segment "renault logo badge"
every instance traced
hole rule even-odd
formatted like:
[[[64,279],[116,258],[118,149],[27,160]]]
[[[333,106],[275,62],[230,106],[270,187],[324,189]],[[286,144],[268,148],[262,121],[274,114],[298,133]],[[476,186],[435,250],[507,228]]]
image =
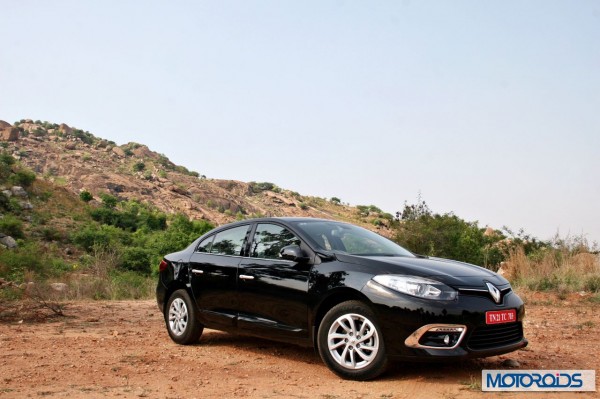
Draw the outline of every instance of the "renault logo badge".
[[[495,286],[492,284],[488,282],[486,282],[486,286],[487,286],[489,292],[496,303],[500,303],[501,297],[501,293],[499,289]]]

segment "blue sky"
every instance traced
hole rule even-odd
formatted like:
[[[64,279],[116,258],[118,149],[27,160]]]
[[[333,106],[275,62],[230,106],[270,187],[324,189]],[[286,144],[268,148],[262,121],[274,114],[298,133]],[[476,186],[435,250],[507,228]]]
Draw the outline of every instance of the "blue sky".
[[[196,1],[56,1],[1,0],[3,22],[0,26],[0,119],[13,122],[24,117],[68,124],[120,143],[139,142],[208,177],[272,182],[303,194],[339,198],[352,204],[374,204],[392,213],[421,194],[435,212],[449,212],[497,228],[507,225],[547,240],[558,231],[562,236],[585,234],[590,241],[600,239],[600,1]]]

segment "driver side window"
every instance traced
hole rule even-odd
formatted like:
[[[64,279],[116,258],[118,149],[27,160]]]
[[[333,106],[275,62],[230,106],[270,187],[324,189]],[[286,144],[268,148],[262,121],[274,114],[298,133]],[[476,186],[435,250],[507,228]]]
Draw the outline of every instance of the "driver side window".
[[[258,224],[254,237],[250,253],[250,257],[272,259],[281,259],[280,252],[283,247],[290,245],[300,245],[300,241],[295,235],[285,228],[281,226],[273,224]]]

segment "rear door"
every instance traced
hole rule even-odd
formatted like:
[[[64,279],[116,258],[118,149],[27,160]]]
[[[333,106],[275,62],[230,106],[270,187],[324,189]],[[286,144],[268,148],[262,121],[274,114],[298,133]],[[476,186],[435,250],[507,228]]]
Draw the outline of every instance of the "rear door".
[[[243,255],[249,230],[251,223],[220,231],[201,241],[190,259],[191,283],[193,294],[199,310],[201,322],[210,327],[229,329],[234,327],[237,314],[238,298],[236,294],[237,286],[237,270]]]
[[[273,223],[258,223],[254,232],[250,245],[248,256],[243,258],[239,266],[238,294],[239,298],[238,309],[238,326],[240,330],[255,334],[294,340],[308,338],[308,309],[307,302],[308,280],[310,265],[306,262],[300,263],[282,259],[279,254],[282,247],[294,244],[301,245],[300,239],[284,226]]]

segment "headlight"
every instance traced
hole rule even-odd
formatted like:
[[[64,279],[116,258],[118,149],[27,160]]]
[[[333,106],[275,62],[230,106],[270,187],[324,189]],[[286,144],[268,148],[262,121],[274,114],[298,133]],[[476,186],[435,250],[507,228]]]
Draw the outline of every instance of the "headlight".
[[[441,300],[454,300],[456,297],[456,291],[450,287],[437,281],[421,277],[397,275],[377,275],[372,279],[376,282],[390,289],[406,294],[426,299]]]

